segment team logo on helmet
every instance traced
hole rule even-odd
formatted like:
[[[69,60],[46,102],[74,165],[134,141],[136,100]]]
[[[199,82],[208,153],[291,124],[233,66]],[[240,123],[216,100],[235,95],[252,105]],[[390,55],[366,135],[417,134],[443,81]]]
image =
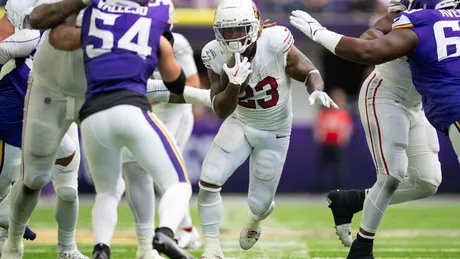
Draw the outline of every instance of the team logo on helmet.
[[[260,14],[258,9],[255,3],[254,1],[252,6],[253,6],[254,13],[254,17],[257,19],[258,19],[260,18]]]

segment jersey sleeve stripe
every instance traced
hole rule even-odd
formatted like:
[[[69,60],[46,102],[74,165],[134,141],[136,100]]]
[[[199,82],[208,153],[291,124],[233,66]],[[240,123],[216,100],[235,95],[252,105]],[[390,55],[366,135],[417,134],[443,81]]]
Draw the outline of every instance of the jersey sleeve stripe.
[[[401,25],[398,25],[392,28],[394,29],[392,30],[397,29],[404,29],[413,28],[413,25],[411,24],[405,24]]]
[[[286,42],[289,38],[291,36],[291,32],[289,30],[288,34],[284,40],[284,43],[286,43]]]

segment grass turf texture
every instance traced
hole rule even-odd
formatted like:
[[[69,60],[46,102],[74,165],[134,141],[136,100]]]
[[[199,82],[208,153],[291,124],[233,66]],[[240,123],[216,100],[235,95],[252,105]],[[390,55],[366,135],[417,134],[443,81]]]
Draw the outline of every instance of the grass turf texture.
[[[263,232],[259,241],[251,250],[243,251],[238,244],[239,232],[245,223],[247,207],[244,198],[235,198],[231,196],[224,196],[224,213],[221,225],[221,240],[226,258],[275,258],[279,259],[290,258],[345,258],[349,249],[342,246],[334,232],[332,216],[323,198],[310,200],[309,197],[282,198],[278,200],[275,211],[263,224]],[[449,201],[437,198],[427,202],[418,202],[390,207],[385,216],[376,240],[374,254],[376,258],[460,258],[460,202],[456,199]],[[52,203],[45,203],[38,206],[30,222],[30,227],[37,232],[38,236],[34,242],[25,242],[25,253],[24,258],[56,258],[56,238],[57,228],[54,218],[54,209]],[[136,243],[131,211],[124,201],[119,209],[119,213],[117,229],[111,246],[112,258],[120,259],[125,258],[135,258]],[[91,211],[92,201],[82,201],[80,208],[80,215],[77,232],[77,240],[80,251],[89,256],[92,250],[91,219]],[[195,224],[199,227],[197,215],[196,200],[192,200],[192,214]],[[359,226],[360,213],[354,217],[353,228],[354,236]],[[190,252],[198,258],[201,254],[199,250]]]

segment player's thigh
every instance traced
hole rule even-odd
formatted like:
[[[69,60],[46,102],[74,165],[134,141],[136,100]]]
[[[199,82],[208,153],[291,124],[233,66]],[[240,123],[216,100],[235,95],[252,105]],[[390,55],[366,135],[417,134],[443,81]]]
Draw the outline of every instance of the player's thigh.
[[[169,120],[164,124],[173,135],[181,152],[183,152],[188,141],[189,140],[192,133],[194,121],[193,113],[189,110],[184,110],[186,111],[183,111],[179,118],[172,121]]]
[[[265,132],[261,131],[265,136],[258,141],[259,144],[255,144],[250,156],[250,178],[249,191],[248,195],[250,200],[265,201],[262,203],[269,207],[274,196],[280,180],[288,151],[290,140],[290,132]]]
[[[71,121],[66,120],[63,112],[65,108],[64,96],[60,93],[54,91],[45,86],[43,82],[32,76],[29,79],[29,85],[26,97],[24,111],[23,136],[23,144],[22,149],[25,169],[24,176],[27,177],[27,174],[50,174],[54,163],[61,140],[71,123]],[[28,170],[29,166],[33,169]]]
[[[239,167],[246,161],[251,151],[251,147],[245,136],[244,126],[241,121],[231,117],[229,117],[224,122],[220,128],[210,148],[207,153],[203,162],[200,180],[207,183],[218,186],[222,186],[234,172]]]
[[[169,133],[165,126],[149,111],[144,111],[139,108],[130,106],[132,107],[128,108],[132,122],[135,127],[130,127],[126,129],[127,135],[125,145],[132,154],[135,159],[147,173],[151,175],[154,182],[161,190],[164,190],[174,183],[181,182],[187,182],[188,178],[184,162],[180,152],[173,138]]]
[[[371,103],[365,104],[364,116],[361,110],[361,118],[366,134],[366,140],[378,173],[390,175],[400,180],[404,178],[406,174],[408,162],[406,153],[406,149],[408,145],[409,137],[410,120],[406,111],[402,108],[395,104],[377,103]]]
[[[460,163],[460,122],[457,121],[449,127],[448,131],[451,142],[454,150],[458,158],[458,159]]]
[[[21,162],[21,151],[19,147],[12,146],[0,140],[0,195],[4,198],[8,192],[10,185],[18,179]]]
[[[437,133],[434,127],[431,126],[425,116],[421,114],[420,121],[409,130],[409,144],[407,149],[408,163],[408,169],[407,176],[410,178],[419,179],[422,181],[427,182],[435,186],[439,186],[442,180],[442,173],[438,155],[440,148]]]
[[[115,196],[119,195],[117,191],[118,182],[120,178],[121,170],[120,149],[115,142],[117,142],[116,137],[112,130],[111,126],[114,126],[109,122],[110,117],[106,110],[92,115],[85,119],[81,124],[81,131],[83,147],[85,152],[89,171],[97,193],[108,193]]]

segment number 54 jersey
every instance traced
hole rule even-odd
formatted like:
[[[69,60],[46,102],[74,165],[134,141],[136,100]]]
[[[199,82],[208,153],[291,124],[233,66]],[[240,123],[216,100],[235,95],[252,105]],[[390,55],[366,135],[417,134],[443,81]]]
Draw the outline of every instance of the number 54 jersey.
[[[412,79],[415,87],[422,97],[423,106],[426,116],[429,121],[436,129],[446,133],[449,126],[460,120],[460,10],[447,10],[419,9],[418,10],[408,11],[400,13],[395,19],[393,23],[393,29],[405,29],[410,28],[418,35],[419,41],[415,50],[408,56],[408,60],[412,74]]]
[[[252,73],[249,77],[249,83],[245,91],[240,95],[238,105],[233,115],[247,125],[254,128],[262,130],[271,130],[290,129],[292,120],[291,80],[285,71],[287,52],[294,42],[292,34],[286,27],[278,26],[263,29],[260,36],[254,44],[257,44],[255,55],[251,61],[251,67]],[[233,55],[225,52],[215,39],[206,45],[202,51],[202,60],[205,66],[220,76],[224,73],[223,66]]]

